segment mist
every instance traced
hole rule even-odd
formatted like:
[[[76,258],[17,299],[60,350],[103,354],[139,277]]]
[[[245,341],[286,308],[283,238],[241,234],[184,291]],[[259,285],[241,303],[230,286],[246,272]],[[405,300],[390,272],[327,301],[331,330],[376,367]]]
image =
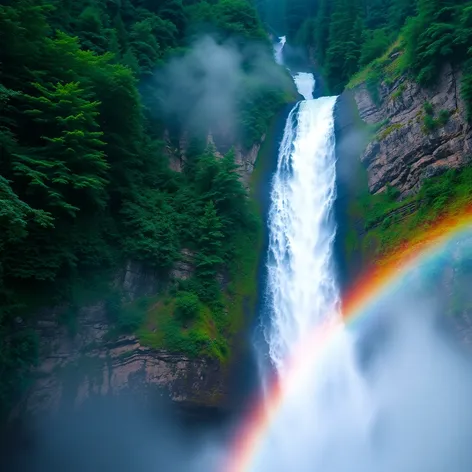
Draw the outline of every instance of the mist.
[[[194,42],[186,53],[173,59],[162,69],[157,71],[153,79],[153,85],[157,92],[157,97],[147,97],[150,107],[159,109],[167,119],[175,119],[187,129],[206,132],[211,131],[230,138],[238,137],[240,132],[239,114],[241,109],[242,99],[250,99],[252,94],[268,89],[287,90],[291,88],[291,81],[283,68],[274,63],[271,49],[262,44],[246,42],[242,44],[234,40],[218,41],[212,36],[203,36]]]
[[[56,415],[29,423],[29,432],[20,444],[12,444],[7,438],[1,442],[3,450],[0,460],[0,469],[5,472],[9,471],[28,472],[108,472],[137,472],[141,471],[190,472],[213,472],[221,469],[220,465],[223,458],[224,444],[224,430],[218,426],[210,427],[204,421],[191,424],[179,420],[172,411],[169,404],[157,399],[153,401],[153,408],[145,408],[132,397],[127,398],[96,398],[78,409],[63,409]]]
[[[404,286],[377,304],[365,319],[338,332],[317,359],[304,359],[304,374],[294,385],[289,386],[284,402],[255,461],[253,472],[268,470],[279,472],[294,470],[301,472],[319,470],[326,472],[441,472],[447,471],[464,472],[472,470],[472,410],[470,406],[472,395],[472,358],[469,349],[459,342],[455,332],[447,322],[444,306],[450,302],[444,289],[438,294],[436,284],[431,284],[429,294],[417,287],[413,290]]]

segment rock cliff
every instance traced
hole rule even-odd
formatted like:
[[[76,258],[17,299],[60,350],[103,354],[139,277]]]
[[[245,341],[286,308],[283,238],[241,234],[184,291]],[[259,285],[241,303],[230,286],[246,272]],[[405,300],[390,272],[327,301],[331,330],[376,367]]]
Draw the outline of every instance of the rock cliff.
[[[64,315],[70,307],[59,306],[42,310],[38,317],[35,328],[39,342],[39,352],[38,361],[32,373],[32,380],[29,388],[12,413],[13,418],[25,413],[29,414],[54,413],[65,407],[76,407],[97,396],[116,396],[131,393],[144,402],[155,395],[165,396],[183,408],[206,407],[224,407],[227,386],[225,369],[217,362],[204,359],[194,359],[141,345],[136,336],[117,336],[107,310],[107,304],[104,299],[79,307],[73,328],[64,322]],[[114,283],[126,301],[132,301],[139,297],[158,293],[167,282],[158,274],[139,263],[129,261],[116,277]],[[185,279],[192,273],[191,252],[184,249],[182,258],[171,273],[171,277]]]
[[[378,88],[378,98],[374,101],[365,83],[355,87],[353,93],[361,117],[367,124],[380,126],[373,141],[368,145],[361,158],[368,171],[369,190],[373,193],[382,192],[388,184],[399,189],[402,197],[418,190],[422,179],[435,175],[449,168],[460,167],[467,162],[472,150],[472,129],[467,123],[465,106],[460,94],[461,73],[446,65],[438,78],[437,83],[430,88],[424,88],[403,76],[390,84],[383,81]],[[424,117],[429,113],[430,127],[426,126]],[[441,115],[443,120],[438,120]]]
[[[164,395],[183,407],[204,406],[220,406],[225,393],[224,375],[219,364],[203,359],[193,359],[159,350],[154,350],[141,345],[135,336],[111,336],[112,330],[103,300],[94,304],[82,307],[77,315],[77,325],[72,336],[68,327],[59,322],[61,308],[46,310],[36,326],[40,341],[39,350],[39,362],[33,373],[33,379],[30,389],[14,411],[13,417],[25,412],[32,414],[53,413],[65,408],[76,407],[97,396],[115,396],[132,393],[144,401],[155,395]]]
[[[239,166],[239,172],[242,181],[246,187],[248,187],[251,174],[252,174],[261,145],[265,141],[266,135],[261,136],[260,140],[254,143],[248,149],[238,142],[233,146],[235,154],[235,161]],[[164,133],[165,151],[169,161],[169,167],[176,172],[182,172],[183,167],[186,157],[186,152],[188,144],[188,136],[186,132],[183,132],[180,137],[178,147],[173,146],[167,130]],[[228,139],[225,140],[220,138],[216,139],[210,131],[207,136],[207,143],[215,146],[217,156],[221,157],[229,150],[231,146],[227,144]],[[229,141],[234,143],[234,140]]]

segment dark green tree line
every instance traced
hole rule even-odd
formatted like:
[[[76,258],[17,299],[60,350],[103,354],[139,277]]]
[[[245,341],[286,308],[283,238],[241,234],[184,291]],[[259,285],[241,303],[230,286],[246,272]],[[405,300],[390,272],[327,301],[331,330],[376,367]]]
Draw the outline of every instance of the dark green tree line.
[[[463,68],[465,72],[463,87],[464,96],[469,103],[472,97],[470,81],[472,27],[472,2],[465,0],[305,0],[305,8],[298,8],[291,17],[292,27],[286,30],[291,41],[313,49],[318,66],[323,74],[331,93],[340,93],[353,75],[372,62],[379,59],[396,40],[405,55],[403,65],[405,72],[409,73],[423,85],[431,84],[444,64],[448,62]]]
[[[151,113],[143,104],[139,91],[140,82],[149,76],[171,56],[188,47],[197,33],[210,32],[224,38],[234,34],[241,41],[261,41],[268,47],[268,42],[254,7],[247,0],[192,1],[170,0],[5,0],[0,3],[0,280],[0,402],[3,408],[34,360],[35,337],[31,328],[38,306],[71,301],[78,287],[93,285],[94,277],[107,280],[127,258],[143,262],[165,273],[179,259],[182,248],[195,250],[197,271],[185,292],[195,309],[199,300],[221,315],[222,303],[216,274],[234,259],[237,231],[255,232],[255,223],[231,151],[224,159],[217,159],[212,148],[190,146],[182,174],[170,170],[163,140],[164,118]],[[255,104],[261,97],[254,97],[242,106],[241,116],[247,121],[245,139],[249,145],[261,135],[283,98],[275,89],[262,97],[268,100]],[[220,323],[218,336],[225,335],[224,324]]]

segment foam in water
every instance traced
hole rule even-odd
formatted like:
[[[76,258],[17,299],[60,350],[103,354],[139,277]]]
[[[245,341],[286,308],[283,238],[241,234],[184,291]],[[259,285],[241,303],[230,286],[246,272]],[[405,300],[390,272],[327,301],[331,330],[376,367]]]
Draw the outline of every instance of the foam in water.
[[[279,160],[272,187],[269,215],[268,301],[271,311],[271,322],[267,334],[270,358],[279,371],[283,368],[284,362],[305,333],[323,320],[326,315],[335,313],[339,300],[332,259],[335,225],[330,215],[335,197],[334,111],[335,97],[324,97],[319,99],[299,102],[292,110],[287,120],[279,152]]]

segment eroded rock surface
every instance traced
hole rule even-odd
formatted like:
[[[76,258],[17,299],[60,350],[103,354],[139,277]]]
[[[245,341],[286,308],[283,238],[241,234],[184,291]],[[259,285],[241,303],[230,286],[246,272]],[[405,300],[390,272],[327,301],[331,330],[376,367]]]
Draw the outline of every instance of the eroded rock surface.
[[[39,362],[33,373],[33,381],[23,400],[13,413],[14,416],[26,412],[31,414],[52,413],[59,411],[63,407],[77,407],[94,396],[114,396],[132,393],[143,399],[155,393],[166,396],[171,400],[185,406],[220,406],[225,396],[225,377],[219,364],[205,359],[190,359],[182,355],[172,354],[162,350],[155,350],[141,345],[135,336],[110,336],[110,326],[106,313],[104,301],[81,309],[78,315],[78,324],[75,334],[71,334],[67,326],[57,321],[60,314],[56,311],[45,312],[37,327],[40,341],[39,352]]]
[[[55,413],[64,407],[75,408],[95,396],[116,396],[130,393],[144,400],[156,394],[167,397],[183,407],[202,406],[208,407],[223,406],[226,394],[226,372],[218,362],[205,359],[191,359],[185,356],[143,346],[135,335],[117,336],[107,312],[107,304],[105,299],[79,308],[74,324],[67,323],[66,314],[70,307],[62,306],[46,309],[39,313],[35,328],[39,342],[39,354],[37,366],[33,368],[31,385],[13,412],[12,418],[23,414]],[[152,271],[135,262],[128,262],[115,281],[126,300],[131,301],[141,296],[155,294],[164,282]],[[174,275],[184,278],[192,269],[190,263],[182,262]],[[190,252],[184,255],[190,257]]]
[[[465,106],[460,94],[461,74],[447,65],[443,70],[434,86],[428,89],[420,87],[417,83],[402,77],[389,86],[383,82],[379,88],[379,105],[375,104],[365,84],[355,88],[353,92],[362,119],[369,125],[382,124],[374,140],[367,147],[361,158],[368,171],[369,188],[373,194],[385,190],[387,184],[397,187],[403,197],[419,189],[422,179],[438,174],[446,169],[460,167],[467,162],[472,150],[472,129],[467,123]],[[438,125],[432,132],[426,129],[424,123],[425,109],[423,105],[427,102],[431,103],[434,113],[433,117],[436,121],[442,109],[448,112],[449,117],[445,125]]]

